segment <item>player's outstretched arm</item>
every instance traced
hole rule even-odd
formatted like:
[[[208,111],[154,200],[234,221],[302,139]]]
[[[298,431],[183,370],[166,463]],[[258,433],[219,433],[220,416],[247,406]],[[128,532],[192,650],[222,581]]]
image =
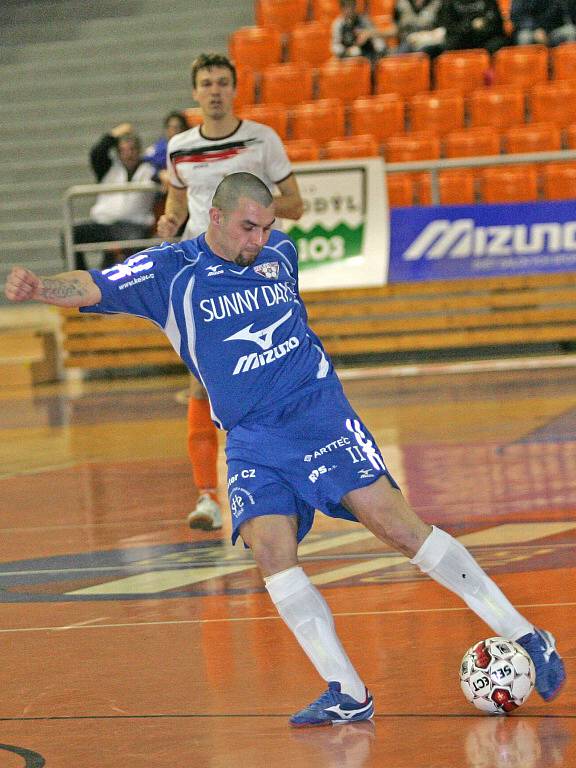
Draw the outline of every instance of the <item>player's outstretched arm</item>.
[[[36,301],[47,304],[70,308],[88,306],[99,303],[102,297],[101,292],[89,272],[80,270],[63,273],[48,277],[41,277],[25,267],[14,267],[9,274],[5,286],[5,295],[12,302]]]

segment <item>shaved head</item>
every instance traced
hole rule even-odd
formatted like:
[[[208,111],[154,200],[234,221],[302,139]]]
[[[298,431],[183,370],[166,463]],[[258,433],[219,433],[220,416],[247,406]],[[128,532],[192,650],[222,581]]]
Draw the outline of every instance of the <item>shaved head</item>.
[[[230,212],[236,210],[241,198],[246,198],[257,203],[264,208],[268,208],[273,203],[273,197],[270,191],[263,181],[253,174],[246,172],[238,172],[226,176],[217,187],[212,200],[212,206],[224,212]]]

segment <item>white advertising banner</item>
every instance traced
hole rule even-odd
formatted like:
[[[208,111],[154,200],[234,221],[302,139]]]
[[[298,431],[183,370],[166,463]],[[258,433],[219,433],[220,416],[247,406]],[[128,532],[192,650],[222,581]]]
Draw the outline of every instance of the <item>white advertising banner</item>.
[[[282,228],[297,242],[299,253],[300,287],[303,291],[381,285],[387,282],[389,255],[389,223],[384,164],[380,158],[372,159],[311,162],[293,165],[305,206],[304,213],[298,222],[284,220]]]

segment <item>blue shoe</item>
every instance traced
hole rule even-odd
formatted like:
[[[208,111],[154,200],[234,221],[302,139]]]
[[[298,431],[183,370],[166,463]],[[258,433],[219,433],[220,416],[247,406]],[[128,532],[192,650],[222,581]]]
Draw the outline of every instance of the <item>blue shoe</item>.
[[[556,649],[553,635],[543,630],[535,629],[535,631],[516,640],[529,654],[534,664],[536,672],[536,688],[541,697],[546,701],[550,701],[558,694],[566,679],[566,675],[563,661]]]
[[[318,699],[302,710],[298,712],[290,718],[290,724],[296,727],[332,725],[330,724],[353,722],[370,719],[374,713],[373,698],[366,689],[366,699],[361,703],[350,696],[341,692],[341,686],[339,682],[329,682],[328,690],[321,695]]]

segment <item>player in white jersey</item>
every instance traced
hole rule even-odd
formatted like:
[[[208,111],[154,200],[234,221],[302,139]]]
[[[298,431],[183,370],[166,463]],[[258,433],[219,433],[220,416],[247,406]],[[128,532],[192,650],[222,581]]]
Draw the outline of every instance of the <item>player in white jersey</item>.
[[[23,268],[14,268],[7,281],[6,294],[11,301],[33,300],[95,312],[122,312],[147,317],[160,325],[189,368],[206,383],[216,418],[227,431],[228,484],[234,531],[250,547],[272,601],[329,689],[290,719],[293,726],[317,726],[371,719],[374,711],[373,699],[338,639],[330,607],[298,564],[298,544],[312,526],[315,508],[329,516],[359,522],[379,538],[411,558],[411,562],[442,585],[456,593],[498,635],[518,642],[528,651],[536,667],[536,688],[545,701],[556,697],[567,675],[551,634],[537,628],[518,612],[460,542],[445,532],[422,521],[409,506],[386,467],[376,442],[346,399],[336,373],[317,336],[308,325],[306,311],[298,291],[296,247],[289,237],[272,228],[275,218],[273,199],[265,184],[250,174],[238,173],[225,178],[214,195],[208,231],[194,240],[149,249],[106,271],[75,271],[44,279]]]
[[[192,239],[207,229],[210,204],[214,191],[224,176],[240,171],[252,172],[264,181],[271,191],[277,188],[276,211],[280,218],[297,219],[302,215],[302,202],[295,177],[281,140],[271,127],[251,121],[242,121],[234,114],[233,105],[236,83],[236,69],[227,57],[217,54],[201,54],[192,64],[192,95],[200,107],[203,123],[172,138],[168,145],[167,166],[170,182],[164,215],[158,220],[158,234],[167,239],[173,238],[188,218],[182,239]],[[199,496],[196,507],[187,518],[192,528],[216,529],[221,527],[221,513],[217,497],[217,434],[212,422],[204,387],[192,376],[188,409],[188,451]]]

